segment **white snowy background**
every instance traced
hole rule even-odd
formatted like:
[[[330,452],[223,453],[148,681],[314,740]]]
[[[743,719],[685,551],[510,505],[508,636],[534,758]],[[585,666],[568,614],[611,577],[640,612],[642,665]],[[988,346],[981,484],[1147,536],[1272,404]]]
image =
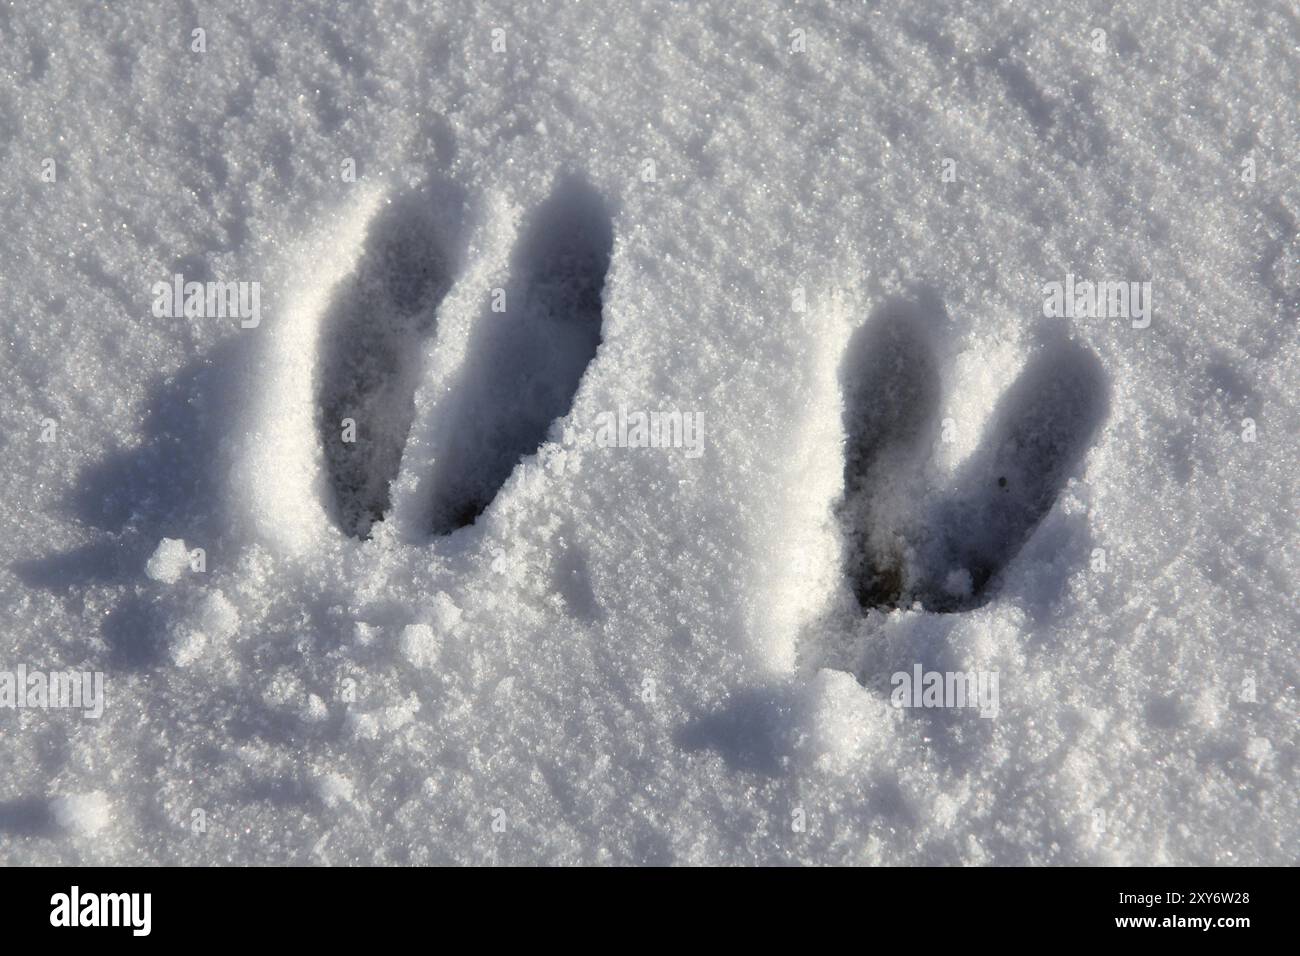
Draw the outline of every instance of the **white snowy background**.
[[[104,671],[108,706],[98,722],[74,712],[0,709],[0,863],[1295,863],[1297,843],[1297,319],[1300,314],[1297,167],[1300,13],[1293,2],[641,2],[57,2],[0,4],[0,423],[0,667]],[[921,512],[951,490],[994,426],[999,401],[1052,342],[1067,338],[1100,365],[1105,411],[1053,506],[977,607],[958,613],[860,609],[848,588],[837,502],[844,485],[844,364],[854,334],[887,302],[911,303],[928,335],[954,440],[936,445],[902,491]],[[530,265],[526,229],[545,203],[613,236],[599,347],[550,443],[516,469],[477,524],[446,536],[427,533],[428,487],[449,422],[474,423],[484,401],[518,402],[475,348],[493,290]],[[429,335],[402,355],[416,400],[391,512],[366,542],[342,533],[326,480],[315,406],[332,311],[373,243],[421,253],[413,228],[438,235],[446,290]],[[875,680],[913,667],[999,672],[1000,713],[893,711]],[[704,450],[597,448],[581,438],[596,414],[620,407],[701,413]],[[1067,276],[1153,283],[1151,327],[1116,318],[1044,319],[1042,286]],[[174,275],[261,283],[262,321],[154,317],[152,286]],[[167,538],[206,551],[206,571],[190,572]]]

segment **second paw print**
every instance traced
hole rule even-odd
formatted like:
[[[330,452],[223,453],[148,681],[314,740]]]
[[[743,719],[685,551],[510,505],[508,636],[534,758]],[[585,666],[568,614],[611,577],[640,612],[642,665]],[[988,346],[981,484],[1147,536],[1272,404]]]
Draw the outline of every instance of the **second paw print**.
[[[928,334],[933,312],[943,307],[925,296],[921,300],[893,299],[879,306],[851,342],[842,370],[845,413],[844,495],[837,508],[846,548],[847,575],[862,609],[908,607],[917,602],[927,611],[965,611],[987,602],[999,574],[1011,562],[1055,502],[1107,413],[1107,377],[1094,353],[1062,336],[1047,339],[1036,351],[995,408],[981,445],[956,474],[955,490],[936,504],[923,492],[925,463],[939,436],[940,374]]]

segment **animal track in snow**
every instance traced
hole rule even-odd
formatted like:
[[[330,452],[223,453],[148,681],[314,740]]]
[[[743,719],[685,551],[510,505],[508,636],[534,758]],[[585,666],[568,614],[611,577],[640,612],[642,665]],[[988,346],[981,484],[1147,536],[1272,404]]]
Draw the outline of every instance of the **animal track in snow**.
[[[943,308],[937,301],[893,299],[879,307],[851,341],[841,373],[845,400],[845,494],[836,508],[847,546],[847,572],[857,600],[864,609],[906,607],[917,601],[930,612],[967,611],[988,601],[991,584],[1015,556],[1054,503],[1108,411],[1107,383],[1100,363],[1090,350],[1061,336],[1042,345],[996,407],[981,446],[960,470],[955,492],[924,515],[917,516],[918,485],[925,455],[937,439],[940,390],[937,363],[928,339],[927,312]]]
[[[897,605],[903,592],[901,557],[889,546],[897,534],[893,519],[897,512],[890,482],[896,474],[916,470],[922,453],[933,441],[939,401],[938,373],[918,305],[893,299],[881,306],[851,340],[841,372],[845,410],[844,498],[837,509],[850,552],[849,575],[854,592],[863,608]]]
[[[505,312],[485,312],[473,333],[460,384],[461,392],[432,483],[431,528],[439,536],[472,523],[491,502],[520,459],[538,450],[552,421],[569,413],[581,378],[601,342],[602,316],[601,298],[612,252],[613,234],[610,217],[600,197],[583,181],[571,177],[558,184],[548,201],[537,210],[521,238],[511,264],[511,279],[505,290]]]
[[[470,524],[487,508],[520,459],[538,450],[554,420],[567,414],[584,372],[601,342],[601,298],[612,250],[612,224],[601,198],[582,179],[563,179],[532,218],[517,246],[507,287],[476,320],[452,401],[444,404],[445,436],[430,483],[430,530],[440,536]],[[338,522],[347,534],[365,539],[391,506],[389,488],[398,474],[414,414],[422,343],[434,333],[438,308],[454,279],[458,255],[451,234],[465,197],[449,186],[406,197],[374,220],[356,272],[333,301],[322,327],[322,362],[317,384],[318,434],[323,447]]]
[[[446,232],[447,212],[463,204],[463,196],[449,188],[412,194],[392,204],[373,221],[356,271],[336,296],[321,326],[321,365],[317,383],[318,429],[339,524],[348,535],[365,538],[390,505],[389,487],[398,474],[403,448],[414,416],[420,343],[433,332],[437,309],[452,282],[451,238]],[[349,436],[343,422],[354,422]]]

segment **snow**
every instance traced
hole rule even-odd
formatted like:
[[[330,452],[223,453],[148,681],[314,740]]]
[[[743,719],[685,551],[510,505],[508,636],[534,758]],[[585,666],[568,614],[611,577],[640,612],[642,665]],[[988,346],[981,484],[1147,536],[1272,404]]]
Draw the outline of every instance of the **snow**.
[[[437,663],[440,647],[440,642],[432,627],[426,624],[417,624],[404,627],[400,641],[401,654],[414,666],[428,668],[433,666]]]
[[[106,794],[101,791],[94,791],[86,794],[72,794],[55,798],[51,801],[50,808],[55,822],[64,830],[82,837],[94,836],[111,822],[111,810]]]
[[[190,561],[189,552],[182,539],[163,538],[154,552],[150,557],[145,568],[146,575],[153,580],[168,584],[175,584],[185,572],[189,570]]]
[[[3,324],[0,491],[0,670],[104,672],[105,714],[0,707],[0,863],[459,863],[1276,864],[1293,862],[1297,837],[1297,320],[1299,316],[1297,14],[1285,4],[937,3],[319,3],[299,11],[268,3],[88,5],[0,5],[0,185]],[[921,671],[997,676],[997,716],[968,707],[892,707],[890,676]],[[1070,281],[1151,283],[1151,317],[1045,315],[1046,286]],[[154,315],[155,283],[259,282],[258,318]],[[702,443],[595,440],[619,411],[699,416]]]
[[[325,806],[332,808],[352,803],[354,798],[354,787],[351,781],[337,773],[328,773],[316,780],[316,794]]]

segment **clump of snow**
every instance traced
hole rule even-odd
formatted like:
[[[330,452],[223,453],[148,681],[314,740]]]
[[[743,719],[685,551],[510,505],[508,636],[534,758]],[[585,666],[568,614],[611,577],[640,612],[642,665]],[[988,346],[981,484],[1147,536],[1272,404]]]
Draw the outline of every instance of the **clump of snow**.
[[[322,698],[315,694],[309,694],[303,706],[301,713],[302,719],[308,723],[317,724],[324,722],[328,717],[328,708]]]
[[[145,570],[148,577],[156,581],[169,584],[176,583],[190,568],[190,554],[183,539],[163,538],[147,562]]]
[[[1267,738],[1259,737],[1254,737],[1249,740],[1246,750],[1246,755],[1251,764],[1253,771],[1257,774],[1270,772],[1275,768],[1276,756],[1272,744]]]
[[[448,633],[454,630],[460,622],[463,612],[445,592],[440,591],[434,597],[432,608],[432,616],[433,624],[439,633]]]
[[[178,666],[189,666],[199,659],[210,644],[226,642],[237,633],[240,621],[238,610],[220,588],[200,588],[186,595],[170,607],[165,625],[168,653]]]
[[[379,627],[359,621],[354,623],[352,635],[352,638],[357,647],[362,648],[371,646],[375,641],[379,632]]]
[[[499,681],[492,692],[492,696],[495,701],[501,704],[508,704],[515,691],[516,677],[512,675],[506,677]]]
[[[400,638],[400,649],[403,656],[414,666],[424,668],[432,667],[437,661],[440,649],[440,642],[431,626],[424,624],[414,624],[404,628]]]
[[[387,705],[349,706],[344,722],[345,731],[351,736],[363,740],[376,740],[393,734],[410,724],[422,707],[418,699],[413,693],[407,698]]]
[[[216,640],[225,640],[234,635],[239,627],[239,614],[232,603],[220,589],[213,589],[206,592],[198,604],[192,619],[195,626]]]
[[[173,638],[170,644],[169,651],[172,660],[180,667],[187,667],[199,660],[208,644],[207,635],[200,631],[190,630],[184,630]]]
[[[351,804],[354,799],[354,785],[347,777],[335,772],[331,772],[318,777],[314,782],[315,792],[318,798],[326,807],[333,808],[346,804]]]
[[[59,827],[81,836],[92,836],[104,829],[111,821],[111,807],[107,795],[102,791],[93,791],[83,794],[71,794],[58,797],[51,801],[50,808],[54,820]]]

